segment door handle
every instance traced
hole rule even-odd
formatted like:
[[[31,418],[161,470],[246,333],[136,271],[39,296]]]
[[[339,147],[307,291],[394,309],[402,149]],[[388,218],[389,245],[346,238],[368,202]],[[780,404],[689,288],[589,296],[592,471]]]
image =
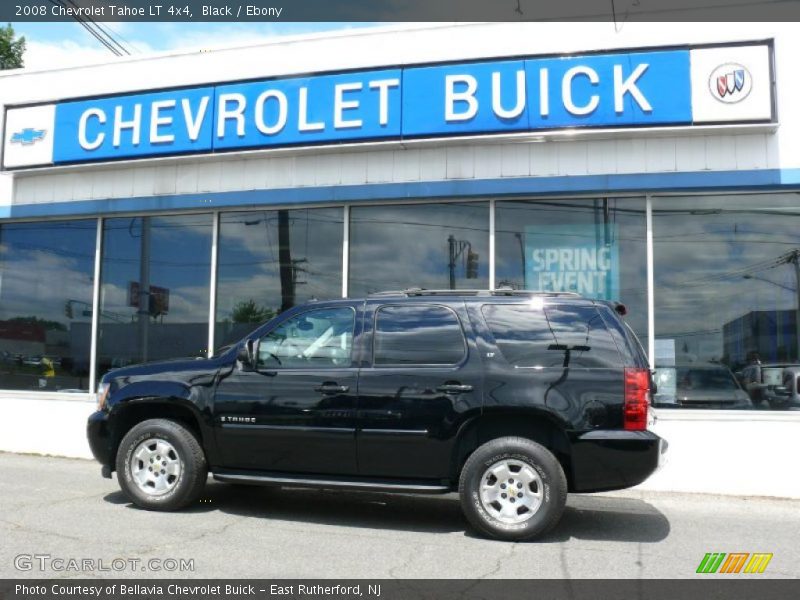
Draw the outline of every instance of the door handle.
[[[447,383],[437,387],[436,390],[440,392],[455,394],[470,392],[474,389],[472,385],[455,383]]]
[[[345,393],[349,391],[349,386],[339,385],[334,382],[326,382],[321,385],[314,388],[315,391],[325,394],[341,393]]]

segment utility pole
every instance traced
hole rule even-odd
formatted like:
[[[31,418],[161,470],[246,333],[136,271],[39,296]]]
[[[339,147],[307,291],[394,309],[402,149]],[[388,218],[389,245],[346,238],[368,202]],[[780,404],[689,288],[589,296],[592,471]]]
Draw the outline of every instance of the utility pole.
[[[795,345],[796,343],[795,354],[797,360],[800,360],[800,250],[796,249],[791,252],[788,262],[793,263],[794,268],[796,289],[795,290],[796,297],[795,316]]]
[[[142,362],[148,362],[149,348],[150,292],[150,262],[151,246],[150,217],[141,217],[142,230],[140,252],[140,268],[138,302],[138,310],[139,342],[142,358]]]
[[[290,225],[289,212],[286,210],[278,210],[278,243],[279,269],[281,289],[281,312],[293,307],[295,303],[295,268],[291,258],[290,235]]]
[[[452,234],[448,236],[448,249],[449,289],[453,290],[456,289],[456,280],[455,276],[457,261],[459,257],[463,256],[466,250],[466,279],[474,279],[478,278],[478,267],[479,255],[472,251],[471,243],[467,241],[456,240]]]

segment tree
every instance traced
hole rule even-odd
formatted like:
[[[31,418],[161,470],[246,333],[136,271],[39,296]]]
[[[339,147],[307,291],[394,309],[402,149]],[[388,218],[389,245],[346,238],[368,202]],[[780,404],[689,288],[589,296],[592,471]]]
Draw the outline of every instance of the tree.
[[[23,57],[26,47],[26,42],[24,36],[14,39],[15,33],[10,23],[4,28],[0,27],[0,70],[20,68],[24,67]]]
[[[235,305],[232,311],[232,319],[234,323],[260,323],[268,320],[275,316],[275,311],[269,308],[258,306],[253,299],[245,301],[241,301]]]

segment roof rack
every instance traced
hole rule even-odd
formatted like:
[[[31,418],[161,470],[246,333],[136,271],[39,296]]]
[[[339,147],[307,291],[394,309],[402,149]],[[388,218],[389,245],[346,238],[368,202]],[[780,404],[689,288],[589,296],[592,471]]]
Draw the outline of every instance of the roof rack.
[[[438,289],[408,288],[404,290],[390,290],[372,293],[367,296],[371,298],[380,297],[393,297],[402,296],[406,297],[429,296],[481,296],[485,297],[496,296],[534,296],[557,297],[569,297],[580,298],[580,294],[572,292],[539,291],[535,290],[518,290],[502,287],[494,290],[482,289]]]

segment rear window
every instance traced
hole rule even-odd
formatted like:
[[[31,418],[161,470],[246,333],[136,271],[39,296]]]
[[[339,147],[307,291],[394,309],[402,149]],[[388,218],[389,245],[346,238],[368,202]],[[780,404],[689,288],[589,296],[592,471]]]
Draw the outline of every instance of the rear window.
[[[384,306],[379,309],[376,316],[374,339],[374,366],[405,365],[453,365],[461,362],[466,352],[466,343],[459,319],[453,310],[443,306],[427,305],[404,306]]]
[[[619,367],[622,361],[613,338],[596,308],[592,306],[548,305],[543,308],[526,304],[488,304],[481,307],[484,317],[502,355],[508,362],[516,367],[581,367],[598,368]]]

